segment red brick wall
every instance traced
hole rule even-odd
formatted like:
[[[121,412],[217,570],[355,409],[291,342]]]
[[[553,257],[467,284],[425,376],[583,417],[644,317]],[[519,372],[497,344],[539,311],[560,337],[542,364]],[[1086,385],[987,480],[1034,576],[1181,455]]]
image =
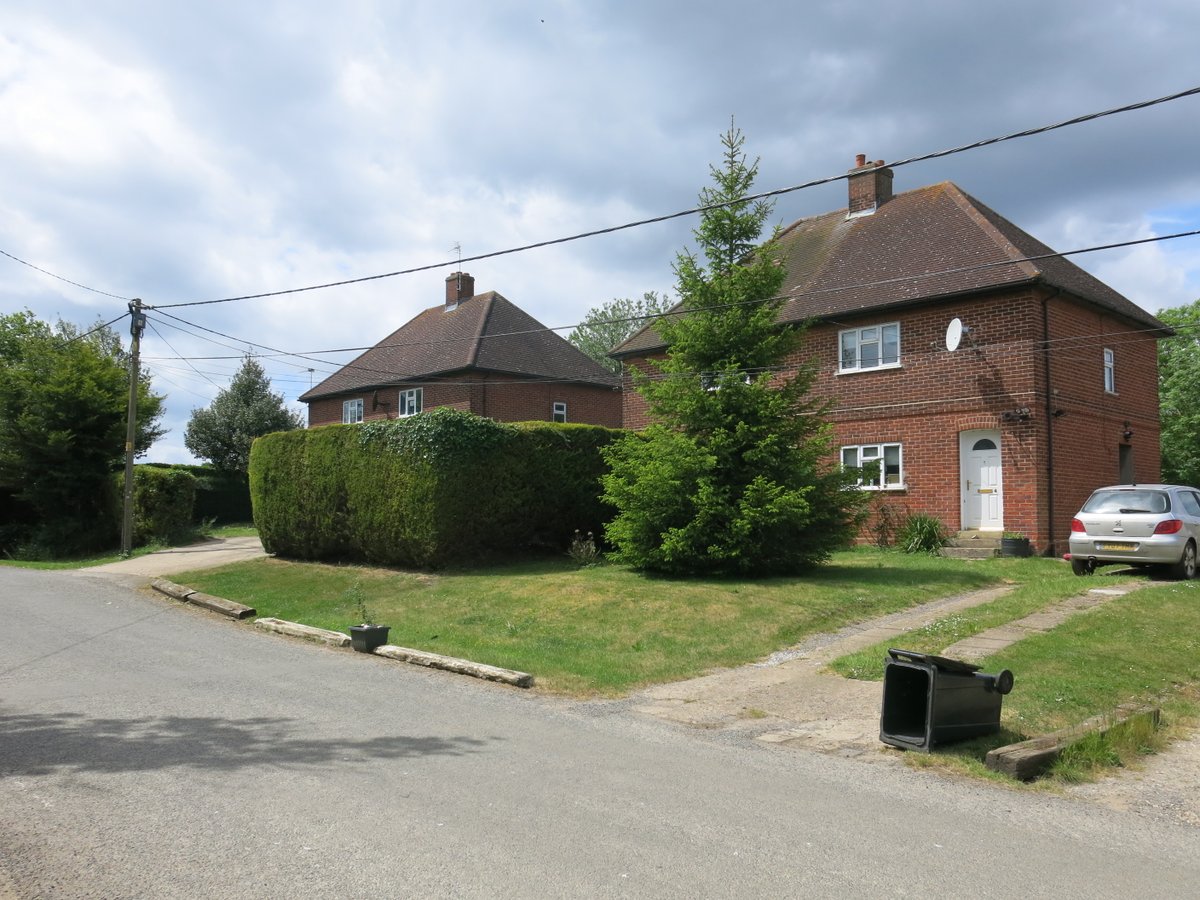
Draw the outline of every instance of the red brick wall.
[[[553,402],[567,402],[567,422],[621,427],[621,394],[610,388],[576,384],[528,382],[505,376],[485,376],[481,373],[470,373],[449,380],[423,386],[423,409],[428,410],[441,406],[450,406],[502,421],[552,421]],[[391,387],[377,391],[381,404],[373,409],[374,392],[341,395],[309,402],[309,427],[342,422],[342,401],[359,397],[364,398],[364,420],[395,418],[399,388]]]
[[[873,503],[934,515],[955,530],[962,524],[959,435],[964,430],[993,429],[1000,431],[1004,492],[1004,529],[1025,533],[1040,551],[1063,551],[1071,517],[1094,487],[1118,481],[1118,446],[1123,443],[1124,422],[1129,420],[1137,479],[1151,482],[1159,477],[1156,341],[1121,319],[1053,292],[1029,288],[886,314],[849,318],[813,327],[791,365],[810,362],[817,366],[813,395],[833,401],[834,463],[841,445],[901,442],[906,489],[876,492]],[[895,322],[901,325],[901,368],[838,374],[838,341],[841,328]],[[649,422],[643,398],[632,390],[626,373],[623,417],[626,427],[643,427]],[[972,329],[954,353],[945,350],[945,327],[956,316]],[[1106,395],[1103,385],[1103,347],[1115,350],[1116,393]],[[1047,407],[1042,298],[1047,296],[1051,405]],[[1054,511],[1049,512],[1048,444],[1054,443]]]

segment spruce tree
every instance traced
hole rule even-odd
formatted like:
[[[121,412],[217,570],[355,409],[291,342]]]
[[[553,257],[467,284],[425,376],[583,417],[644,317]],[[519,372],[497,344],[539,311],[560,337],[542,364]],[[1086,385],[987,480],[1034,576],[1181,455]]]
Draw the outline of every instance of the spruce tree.
[[[774,238],[758,243],[773,206],[761,200],[748,200],[759,168],[743,154],[744,136],[732,126],[722,137],[723,164],[710,167],[714,185],[701,190],[700,205],[706,208],[694,233],[702,258],[687,250],[679,254],[674,267],[681,310],[655,324],[668,347],[666,360],[650,363],[650,372],[634,377],[655,424],[612,445],[606,454],[611,471],[604,479],[605,499],[619,511],[605,532],[621,560],[637,568],[680,574],[776,574],[797,572],[822,561],[852,537],[861,500],[840,472],[826,463],[830,447],[824,405],[808,398],[814,377],[810,368],[793,366],[804,328],[778,325],[785,271]]]

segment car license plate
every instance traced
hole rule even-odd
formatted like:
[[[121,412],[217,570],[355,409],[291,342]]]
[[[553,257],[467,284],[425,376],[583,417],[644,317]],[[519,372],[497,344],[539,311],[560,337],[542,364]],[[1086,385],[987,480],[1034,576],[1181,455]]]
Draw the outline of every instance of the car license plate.
[[[1136,549],[1136,545],[1129,543],[1117,543],[1108,542],[1097,544],[1097,550],[1115,552],[1126,552]]]

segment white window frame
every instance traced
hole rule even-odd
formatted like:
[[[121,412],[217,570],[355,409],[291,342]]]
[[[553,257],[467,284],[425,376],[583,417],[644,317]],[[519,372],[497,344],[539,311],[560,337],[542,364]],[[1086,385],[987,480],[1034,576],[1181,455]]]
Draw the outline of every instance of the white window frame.
[[[554,401],[552,404],[552,409],[551,422],[564,423],[568,422],[567,415],[567,403],[564,401]]]
[[[398,392],[397,417],[402,418],[409,417],[421,412],[423,408],[423,388],[402,389]]]
[[[1106,393],[1115,394],[1115,356],[1114,351],[1110,348],[1103,348],[1103,369],[1104,389]]]
[[[843,468],[854,468],[860,470],[860,476],[856,483],[863,490],[903,490],[907,487],[904,477],[902,442],[884,442],[875,444],[846,445],[841,448],[840,459]],[[880,463],[878,475],[874,481],[867,482],[862,479],[862,469],[876,462]],[[888,453],[893,448],[895,452],[895,480],[889,480],[886,464]],[[847,462],[852,454],[852,460]]]
[[[896,321],[840,330],[837,348],[839,373],[845,373],[897,368],[901,367],[901,331],[899,322]],[[890,330],[894,331],[895,360],[886,361],[884,348],[888,342],[885,334]],[[863,346],[874,346],[876,363],[872,365],[863,365]],[[846,365],[848,348],[853,354],[853,365]]]
[[[363,422],[364,416],[364,402],[362,398],[358,398],[343,401],[343,424],[358,424]]]

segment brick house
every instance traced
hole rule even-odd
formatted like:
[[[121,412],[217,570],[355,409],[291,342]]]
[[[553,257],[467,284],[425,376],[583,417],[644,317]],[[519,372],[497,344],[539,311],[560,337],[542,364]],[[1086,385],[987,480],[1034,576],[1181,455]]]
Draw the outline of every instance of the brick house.
[[[867,468],[875,510],[934,514],[951,529],[1022,532],[1042,554],[1064,550],[1072,516],[1095,486],[1117,482],[1154,482],[1160,477],[1157,340],[1172,333],[1163,323],[949,182],[892,195],[893,171],[860,155],[848,178],[848,208],[794,222],[780,236],[787,276],[781,323],[811,323],[800,352],[788,365],[812,362],[818,370],[813,392],[831,400],[836,451],[843,465]],[[624,426],[643,427],[648,418],[643,398],[629,387],[628,370],[664,353],[664,342],[650,325],[612,352],[627,365]]]
[[[450,406],[500,421],[560,421],[619,427],[621,423],[620,382],[607,370],[496,292],[475,295],[473,277],[460,271],[447,277],[445,303],[423,312],[298,398],[308,404],[309,427],[407,416],[437,407]]]

